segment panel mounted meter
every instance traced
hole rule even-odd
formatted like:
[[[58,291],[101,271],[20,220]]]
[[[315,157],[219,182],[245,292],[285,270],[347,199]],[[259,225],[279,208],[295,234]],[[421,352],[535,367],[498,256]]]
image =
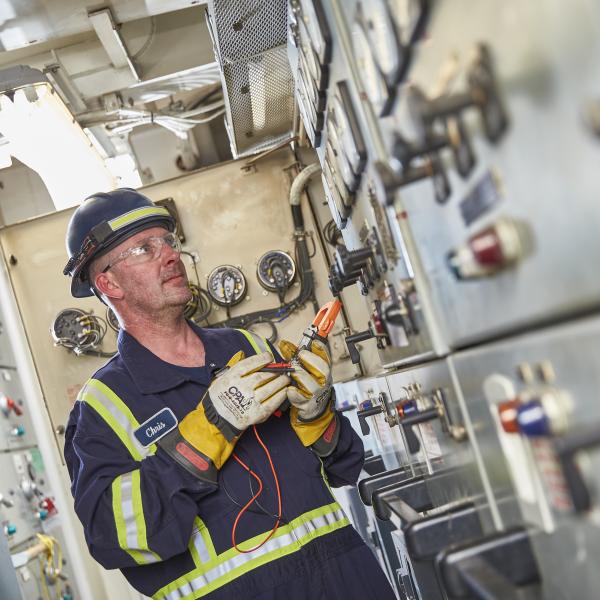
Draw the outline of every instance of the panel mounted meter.
[[[241,270],[235,266],[229,265],[222,265],[217,267],[209,274],[207,284],[207,290],[212,300],[217,304],[221,306],[233,306],[240,303],[246,295],[247,285],[246,279]]]

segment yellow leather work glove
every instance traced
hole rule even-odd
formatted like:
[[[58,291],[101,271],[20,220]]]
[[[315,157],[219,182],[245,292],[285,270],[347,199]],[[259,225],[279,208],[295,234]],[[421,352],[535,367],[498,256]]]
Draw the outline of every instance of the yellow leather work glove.
[[[213,381],[197,408],[186,415],[177,428],[160,440],[159,444],[173,458],[198,478],[216,482],[217,472],[229,457],[241,433],[250,426],[267,420],[286,398],[286,389],[290,382],[288,376],[257,372],[274,359],[269,352],[245,358],[243,352],[239,352],[231,358],[226,367]]]
[[[292,427],[304,446],[311,447],[321,456],[326,456],[334,450],[339,437],[339,424],[334,401],[331,377],[331,358],[325,345],[317,340],[313,340],[309,350],[304,349],[298,352],[296,344],[282,339],[279,344],[280,353],[286,361],[291,361],[296,370],[289,374],[295,385],[287,387],[287,397],[291,405],[290,420]]]

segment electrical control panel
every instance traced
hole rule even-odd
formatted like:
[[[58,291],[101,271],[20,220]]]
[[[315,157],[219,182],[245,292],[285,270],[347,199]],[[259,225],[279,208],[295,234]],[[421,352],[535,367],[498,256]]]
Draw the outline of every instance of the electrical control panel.
[[[414,44],[407,77],[388,116],[378,122],[388,156],[379,167],[381,184],[387,190],[386,201],[405,213],[424,269],[439,327],[448,346],[455,348],[487,340],[527,325],[547,323],[599,307],[600,284],[594,269],[600,256],[598,190],[595,163],[599,140],[585,114],[598,96],[597,58],[600,54],[596,23],[600,18],[600,8],[581,0],[572,2],[566,15],[553,0],[533,11],[525,2],[450,2],[432,2],[425,28],[426,42]],[[421,179],[417,175],[430,169],[430,175]]]
[[[349,331],[345,339],[351,361],[368,365],[363,378],[336,384],[337,401],[363,436],[369,453],[359,491],[385,548],[383,562],[401,598],[505,597],[522,593],[545,598],[594,598],[599,584],[585,557],[598,553],[596,455],[600,426],[592,400],[597,383],[596,319],[577,322],[600,309],[600,282],[595,272],[600,259],[598,184],[595,162],[598,146],[598,73],[600,8],[577,0],[567,10],[556,0],[534,7],[522,2],[403,0],[323,0],[312,2],[290,0],[288,51],[305,138],[315,149],[321,165],[324,195],[332,220],[325,237],[338,240],[328,278],[331,292],[343,295],[349,286],[358,289],[370,316],[366,327]],[[502,578],[504,593],[486,593],[486,573]],[[397,529],[386,536],[379,523],[392,522]],[[312,73],[312,91],[306,91],[306,72]],[[366,359],[377,352],[378,364]]]
[[[469,424],[491,494],[495,499],[501,526],[506,529],[524,524],[532,529],[531,544],[544,576],[543,583],[547,598],[593,598],[599,585],[598,575],[586,562],[566,560],[566,557],[593,556],[600,548],[597,524],[600,457],[600,408],[595,400],[599,384],[597,364],[600,359],[600,321],[595,317],[457,354],[450,361],[460,383]]]

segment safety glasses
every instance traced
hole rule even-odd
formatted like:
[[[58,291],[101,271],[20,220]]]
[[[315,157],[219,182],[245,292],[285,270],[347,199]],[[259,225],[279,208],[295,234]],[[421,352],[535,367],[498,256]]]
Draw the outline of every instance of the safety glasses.
[[[161,255],[162,251],[165,246],[169,246],[174,251],[180,253],[182,249],[179,239],[175,233],[168,233],[163,236],[154,236],[146,238],[137,246],[128,249],[124,251],[113,261],[108,266],[104,268],[102,272],[106,272],[117,264],[123,261],[127,261],[130,265],[146,263],[158,259]]]

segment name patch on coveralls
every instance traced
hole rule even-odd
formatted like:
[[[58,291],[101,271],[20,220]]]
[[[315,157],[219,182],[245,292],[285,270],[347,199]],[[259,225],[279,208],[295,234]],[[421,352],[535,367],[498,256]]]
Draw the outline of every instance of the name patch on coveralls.
[[[174,429],[178,424],[178,420],[170,408],[164,408],[144,422],[134,432],[135,437],[143,447],[147,447],[161,439],[165,435]]]

